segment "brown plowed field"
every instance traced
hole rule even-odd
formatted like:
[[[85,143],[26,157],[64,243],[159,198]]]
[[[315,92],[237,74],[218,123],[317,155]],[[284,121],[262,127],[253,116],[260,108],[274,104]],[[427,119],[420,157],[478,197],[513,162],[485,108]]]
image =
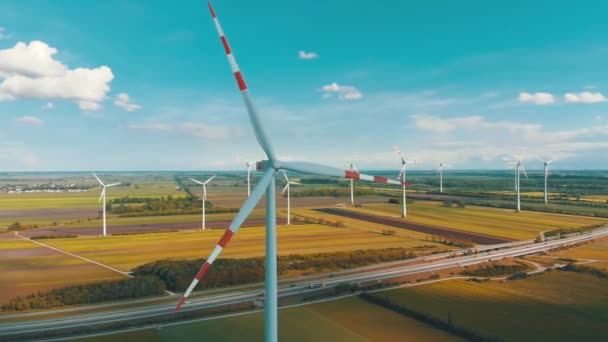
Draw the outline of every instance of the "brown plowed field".
[[[411,230],[432,235],[455,239],[462,241],[470,241],[479,244],[497,244],[512,241],[504,238],[461,231],[440,227],[410,222],[389,218],[353,212],[345,210],[329,208],[324,208],[322,209],[315,209],[316,211],[328,214],[346,217],[385,225],[398,228]]]

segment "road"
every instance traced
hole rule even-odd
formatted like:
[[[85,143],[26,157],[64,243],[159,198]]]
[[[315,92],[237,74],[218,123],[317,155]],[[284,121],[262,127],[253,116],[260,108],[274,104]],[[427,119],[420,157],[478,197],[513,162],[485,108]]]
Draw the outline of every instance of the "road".
[[[603,228],[577,236],[559,240],[537,243],[526,241],[516,243],[502,244],[508,248],[498,249],[490,247],[480,248],[479,253],[452,257],[456,253],[445,253],[441,256],[437,255],[429,257],[406,260],[401,264],[397,262],[366,267],[345,272],[335,272],[322,279],[316,279],[312,282],[322,282],[326,285],[321,288],[309,289],[310,281],[293,283],[280,286],[280,297],[298,294],[304,294],[334,287],[343,284],[354,284],[372,281],[386,280],[402,276],[436,271],[456,267],[460,267],[495,260],[532,254],[559,247],[578,243],[604,236],[608,236],[608,225]],[[11,322],[4,322],[0,324],[0,339],[25,331],[30,332],[89,326],[138,318],[147,318],[162,315],[173,312],[175,303],[163,303],[91,313],[79,313],[71,316]],[[252,289],[208,296],[204,297],[194,298],[183,307],[181,311],[189,311],[251,301],[260,299],[261,288]]]

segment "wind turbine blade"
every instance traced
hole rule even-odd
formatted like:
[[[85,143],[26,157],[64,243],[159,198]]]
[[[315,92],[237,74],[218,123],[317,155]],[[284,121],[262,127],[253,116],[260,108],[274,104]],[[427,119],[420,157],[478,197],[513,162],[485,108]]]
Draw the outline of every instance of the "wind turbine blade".
[[[115,186],[122,184],[123,183],[113,183],[105,186],[107,187],[105,188]]]
[[[208,179],[208,180],[204,182],[205,185],[209,183],[210,181],[216,177],[216,175],[213,175],[213,176]]]
[[[409,186],[409,184],[394,180],[381,177],[363,174],[349,170],[345,171],[322,165],[305,162],[281,162],[281,168],[287,170],[297,172],[320,175],[361,180],[382,183],[400,185],[404,184]]]
[[[272,146],[250,97],[248,93],[248,88],[242,73],[233,54],[222,28],[210,1],[209,0],[208,6],[220,38],[239,89],[243,98],[248,114],[249,118],[254,130],[255,135],[260,145],[268,157],[268,159],[272,162],[277,160]]]
[[[184,303],[185,300],[190,294],[196,286],[203,278],[205,274],[218,256],[227,245],[231,239],[233,235],[237,232],[241,225],[253,210],[264,194],[268,186],[273,178],[272,177],[276,171],[272,168],[270,168],[265,171],[263,176],[252,191],[251,194],[244,203],[226,231],[221,238],[213,251],[204,263],[188,288],[181,298],[174,311],[178,311]]]
[[[100,203],[104,196],[106,189],[106,187],[104,186],[99,198],[98,203]]]
[[[289,180],[287,176],[285,171],[283,169],[283,172],[282,172],[286,182],[289,183]]]
[[[285,193],[285,192],[288,188],[290,184],[289,182],[288,184],[286,184],[282,191],[281,192],[281,193]]]
[[[95,173],[93,173],[94,176],[97,180],[102,186],[106,186],[105,185]]]
[[[395,152],[400,158],[403,164],[405,164],[406,161],[402,154],[400,150],[397,146],[394,146],[394,150]]]
[[[524,166],[522,162],[520,165],[520,168],[522,169],[520,169],[523,173],[526,178],[528,178],[528,176]]]
[[[399,179],[399,182],[402,178],[403,173],[404,174],[406,167],[407,163],[406,165],[405,162],[400,170],[399,174],[397,178],[398,181]]]
[[[188,179],[200,185],[204,185],[204,183],[192,178],[190,178]]]

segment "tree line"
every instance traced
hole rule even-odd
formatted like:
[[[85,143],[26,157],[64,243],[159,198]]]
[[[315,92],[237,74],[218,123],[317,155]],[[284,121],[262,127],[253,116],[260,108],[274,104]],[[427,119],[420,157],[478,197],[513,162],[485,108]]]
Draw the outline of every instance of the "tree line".
[[[291,270],[311,270],[320,271],[324,270],[347,269],[378,263],[415,258],[416,254],[402,248],[389,248],[376,250],[362,250],[312,254],[308,255],[301,255],[297,254],[278,257],[278,273],[282,274]],[[257,282],[264,280],[265,266],[263,257],[241,259],[217,259],[202,281],[198,284],[197,289],[221,287],[246,283]],[[174,291],[184,291],[187,287],[206,259],[197,260],[160,260],[136,267],[133,274],[141,276],[151,275],[156,276],[165,282],[167,289]]]
[[[151,276],[139,276],[133,278],[78,285],[73,285],[47,291],[41,291],[25,296],[20,296],[13,299],[1,307],[2,311],[20,311],[32,309],[43,309],[63,306],[66,305],[89,304],[107,301],[134,298],[163,294],[167,289],[163,281],[157,277]]]

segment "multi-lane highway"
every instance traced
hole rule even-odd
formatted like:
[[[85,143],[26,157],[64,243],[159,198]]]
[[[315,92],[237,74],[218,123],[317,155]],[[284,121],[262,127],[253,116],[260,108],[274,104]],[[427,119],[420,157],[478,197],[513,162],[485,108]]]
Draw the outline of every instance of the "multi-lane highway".
[[[280,297],[303,294],[333,287],[343,284],[354,284],[372,281],[386,280],[397,277],[458,267],[489,261],[532,254],[562,246],[574,244],[604,236],[608,236],[608,226],[580,235],[558,240],[536,243],[529,241],[510,243],[494,246],[476,247],[477,253],[464,255],[464,251],[445,253],[428,257],[407,260],[365,267],[354,270],[324,274],[322,278],[318,275],[313,278],[305,277],[284,281],[280,288]],[[133,319],[138,319],[166,315],[173,311],[175,303],[158,303],[129,308],[115,309],[90,313],[78,313],[74,315],[52,318],[35,319],[35,316],[22,316],[30,319],[10,322],[0,322],[0,340],[7,337],[15,337],[23,332],[34,333],[52,329],[56,331],[63,329],[81,327],[93,327],[97,325]],[[215,294],[192,299],[183,307],[182,311],[196,310],[252,301],[260,299],[261,287],[252,289],[249,287],[227,293]],[[310,288],[311,282],[324,284],[316,288]],[[15,319],[20,315],[12,315]]]

